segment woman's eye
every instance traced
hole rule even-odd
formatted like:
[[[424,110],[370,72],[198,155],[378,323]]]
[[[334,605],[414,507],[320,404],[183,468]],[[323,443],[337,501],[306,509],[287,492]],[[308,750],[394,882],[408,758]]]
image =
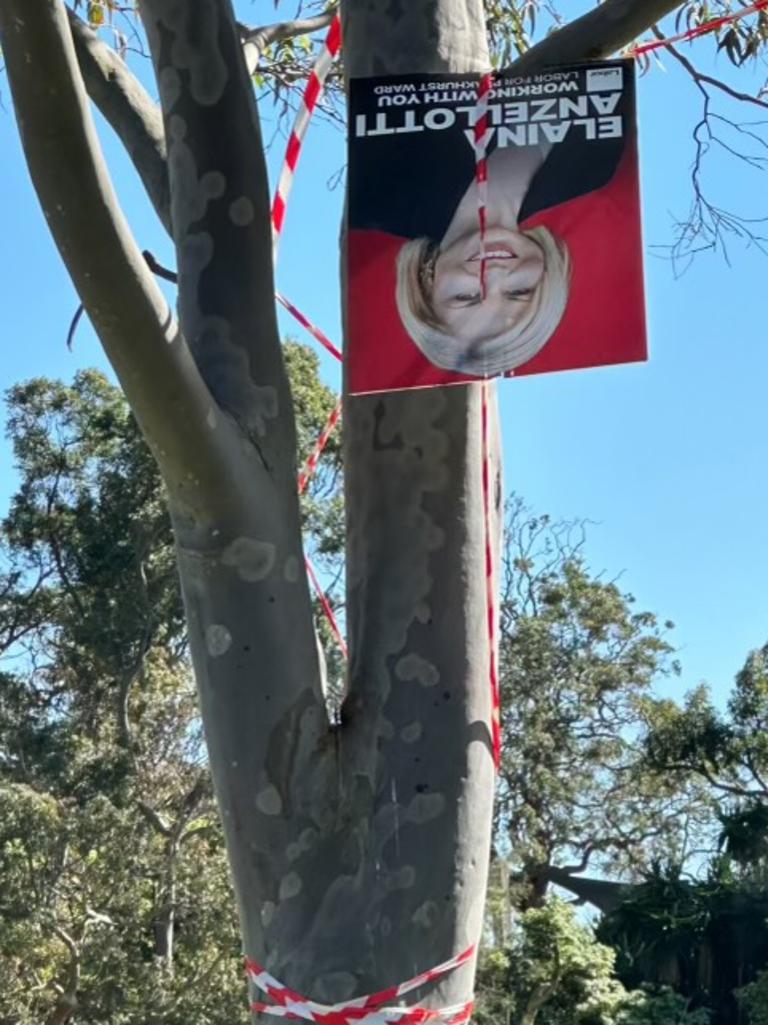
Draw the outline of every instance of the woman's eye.
[[[519,301],[529,299],[533,294],[533,289],[528,288],[526,289],[522,289],[506,292],[504,297],[508,300],[515,301]]]
[[[457,302],[475,303],[481,301],[481,296],[479,292],[477,293],[463,293],[454,295],[453,299]]]

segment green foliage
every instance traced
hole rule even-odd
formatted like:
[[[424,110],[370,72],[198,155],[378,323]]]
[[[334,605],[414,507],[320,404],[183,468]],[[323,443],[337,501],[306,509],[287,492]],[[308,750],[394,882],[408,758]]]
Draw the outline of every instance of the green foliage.
[[[549,0],[485,0],[486,23],[495,65],[504,66],[526,51],[533,43],[563,23],[572,13],[567,4]],[[763,10],[757,17],[718,29],[712,35],[712,45],[724,52],[730,61],[737,66],[759,59],[768,42],[768,16]],[[682,4],[675,17],[675,31],[680,32],[702,25],[711,20],[733,12],[733,6],[729,0],[689,0]],[[290,11],[290,16],[295,17],[315,14],[331,5],[323,0],[304,0],[295,14],[295,3]],[[283,58],[279,66],[284,77],[286,69],[297,65],[288,63],[282,47],[276,48],[275,57]],[[306,37],[300,37],[291,49],[307,49]]]
[[[519,917],[510,946],[506,949],[494,948],[484,952],[478,974],[478,1004],[476,1019],[479,1025],[496,1025],[503,1022],[515,1025],[707,1025],[711,1017],[706,1009],[690,1010],[686,999],[664,988],[627,991],[617,979],[614,970],[615,955],[613,950],[596,939],[592,929],[578,920],[572,907],[557,899],[551,899],[541,907],[529,910]]]
[[[635,611],[632,598],[612,583],[590,573],[582,556],[583,532],[579,525],[552,523],[548,517],[534,517],[517,501],[509,510],[504,565],[500,662],[502,698],[503,759],[500,776],[497,839],[499,854],[509,850],[515,864],[534,874],[539,868],[574,861],[584,869],[592,858],[610,870],[640,870],[663,850],[674,851],[680,843],[680,805],[692,796],[672,791],[660,776],[646,771],[636,755],[636,740],[643,725],[642,704],[656,678],[678,671],[665,635],[671,624],[660,625],[651,613]]]
[[[345,518],[341,474],[341,429],[339,425],[331,435],[310,485],[302,499],[302,521],[307,549],[315,566],[322,575],[322,583],[331,607],[340,617],[343,606],[343,555],[345,539]],[[303,468],[314,450],[323,429],[338,402],[338,395],[319,381],[319,359],[313,350],[289,340],[284,345],[284,353],[292,387],[294,404],[299,414],[297,426],[299,468]],[[332,716],[336,717],[342,700],[346,668],[343,657],[319,601],[315,595],[315,624],[325,656],[328,704]]]
[[[341,432],[338,426],[329,439],[303,502],[303,524],[306,536],[311,539],[315,552],[332,557],[338,555],[344,548],[344,524],[343,501],[340,485],[341,453]],[[297,454],[299,470],[303,468],[314,450],[325,424],[338,402],[338,396],[319,379],[319,359],[313,350],[292,340],[284,342],[283,351],[291,383],[294,405],[297,411]]]
[[[737,677],[725,713],[713,706],[707,687],[699,687],[687,696],[684,705],[649,699],[643,704],[647,727],[645,741],[645,762],[650,771],[682,787],[686,781],[698,780],[706,785],[718,804],[718,818],[721,825],[719,844],[731,872],[735,872],[746,882],[764,885],[768,879],[768,738],[765,727],[768,721],[768,646],[750,653]]]
[[[337,394],[319,379],[320,362],[315,350],[288,338],[283,345],[283,353],[291,384],[294,405],[297,415],[297,452],[299,464],[302,465],[313,451],[321,430],[338,401]],[[332,434],[324,453],[320,471],[321,477],[326,474],[335,482],[340,466],[341,450],[340,433]]]
[[[768,968],[759,973],[755,981],[739,990],[737,995],[742,1007],[746,1012],[749,1025],[768,1025]]]
[[[3,879],[3,897],[0,903],[0,984],[3,990],[3,1012],[15,1016],[1,1021],[39,1023],[69,1000],[77,1009],[77,1021],[127,1023],[161,1020],[179,1024],[191,1020],[244,1022],[242,984],[239,969],[239,946],[221,841],[190,836],[176,861],[176,953],[173,976],[154,948],[153,934],[168,858],[167,844],[131,804],[120,808],[106,794],[83,803],[41,795],[21,784],[0,787],[0,873]],[[198,978],[210,980],[200,987]]]
[[[543,906],[528,911],[519,916],[510,945],[507,949],[493,949],[484,953],[478,974],[478,1004],[476,1018],[478,1025],[490,1025],[497,1022],[513,1022],[517,1025],[611,1025],[616,1010],[625,996],[623,989],[613,978],[613,951],[596,941],[590,928],[579,923],[571,906],[553,898]]]
[[[8,432],[13,442],[20,482],[3,525],[0,558],[0,653],[5,655],[0,691],[0,1024],[16,1025],[74,1020],[85,1025],[236,1025],[248,1021],[236,918],[221,830],[211,792],[184,629],[169,522],[155,465],[119,392],[100,373],[84,371],[69,386],[40,378],[17,386],[8,395]],[[302,458],[307,457],[336,399],[318,380],[315,356],[290,342],[285,354],[293,380]],[[315,531],[337,490],[338,443],[335,438],[308,497],[304,525]]]
[[[671,990],[662,988],[658,990],[644,989],[628,994],[626,1001],[617,1014],[616,1025],[709,1025],[712,1019],[711,1012],[706,1008],[691,1009],[688,1000]]]
[[[765,863],[768,856],[768,805],[759,803],[738,807],[730,813],[722,812],[720,819],[722,826],[720,837],[720,847],[724,850],[726,858],[735,863],[743,870]]]
[[[71,387],[39,378],[10,389],[8,429],[22,481],[2,528],[16,569],[27,575],[45,571],[44,591],[55,604],[53,642],[56,649],[56,667],[63,687],[78,679],[77,698],[88,703],[94,715],[106,683],[129,676],[144,652],[154,645],[178,649],[184,628],[170,530],[156,467],[119,392],[95,371],[80,372]],[[51,634],[52,623],[45,623],[45,632]],[[37,634],[36,647],[44,639]]]
[[[542,20],[551,27],[552,16],[538,0],[486,0],[485,4],[487,29],[494,55],[495,66],[502,67],[508,65],[528,49]]]
[[[734,65],[740,66],[759,57],[768,41],[768,15],[762,10],[756,19],[746,22],[742,20],[719,28],[713,33],[718,51],[723,51]],[[684,31],[733,12],[732,5],[726,0],[694,0],[681,8],[676,17],[676,31]]]
[[[735,993],[746,981],[755,979],[759,970],[768,963],[768,898],[764,890],[756,890],[731,877],[718,866],[709,879],[702,881],[685,879],[671,867],[660,868],[643,884],[635,887],[631,897],[601,921],[597,936],[616,950],[618,976],[626,986],[639,986],[647,983],[671,987],[685,998],[710,1007],[718,1025],[740,1022]]]

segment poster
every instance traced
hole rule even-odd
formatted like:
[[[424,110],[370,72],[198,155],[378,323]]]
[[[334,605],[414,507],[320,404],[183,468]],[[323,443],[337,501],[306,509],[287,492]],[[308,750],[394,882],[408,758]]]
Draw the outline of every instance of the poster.
[[[408,76],[351,80],[349,148],[347,351],[350,392],[362,393],[460,383],[496,376],[513,376],[641,361],[647,357],[637,156],[634,63],[627,59],[557,67],[526,78],[499,72],[489,99],[487,225],[482,246],[473,129],[480,75]]]

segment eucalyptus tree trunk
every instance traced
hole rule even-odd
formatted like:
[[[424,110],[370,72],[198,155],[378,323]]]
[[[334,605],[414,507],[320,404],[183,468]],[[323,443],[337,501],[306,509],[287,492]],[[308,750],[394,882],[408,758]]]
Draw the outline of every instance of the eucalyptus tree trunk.
[[[329,726],[321,694],[307,587],[301,557],[292,412],[274,317],[267,188],[256,108],[227,3],[201,3],[195,15],[163,0],[144,0],[142,6],[163,104],[174,239],[177,250],[181,328],[213,398],[211,431],[230,431],[231,458],[242,464],[230,496],[211,511],[175,487],[171,504],[192,647],[218,799],[225,823],[246,951],[292,987],[319,999],[339,999],[400,981],[462,950],[479,936],[488,857],[492,793],[480,462],[478,387],[346,402],[346,489],[348,503],[350,664],[348,695],[339,729]],[[437,4],[415,3],[403,15],[379,13],[393,30],[389,36],[375,25],[374,5],[351,5],[345,10],[347,67],[351,74],[408,66],[431,71],[476,69],[486,64],[480,0],[472,0],[457,19]],[[450,1000],[470,983],[460,976],[444,983]],[[403,65],[404,38],[413,57]],[[475,55],[461,53],[469,38]]]
[[[488,865],[493,787],[481,497],[480,385],[345,400],[344,432],[350,661],[342,724],[332,728],[326,716],[301,544],[294,421],[274,307],[269,190],[256,105],[230,0],[140,0],[161,98],[162,116],[116,58],[57,0],[3,0],[0,9],[2,45],[30,172],[56,243],[162,471],[172,518],[191,645],[216,792],[225,830],[246,952],[294,989],[320,1000],[339,1000],[390,986],[438,963],[479,940]],[[343,0],[344,68],[349,76],[403,72],[479,71],[488,67],[482,0]],[[179,273],[179,324],[156,286],[120,212],[93,128],[86,86],[128,148],[161,220],[173,234]],[[677,4],[668,0],[609,0],[532,51],[525,62],[606,55]],[[444,1005],[470,996],[473,963],[434,986],[424,1001]],[[498,528],[498,447],[493,424],[494,533]]]
[[[364,988],[400,981],[447,958],[479,940],[488,869],[493,787],[490,723],[489,657],[485,624],[484,533],[481,482],[480,385],[346,399],[345,409],[345,463],[350,674],[345,726],[354,775],[364,780],[373,841],[359,908],[368,936],[370,968],[361,982]],[[352,77],[413,72],[470,72],[489,68],[481,0],[393,4],[385,0],[349,0],[342,5],[345,72]],[[443,980],[439,999],[445,1004],[468,998],[471,989],[472,966]],[[383,871],[393,880],[382,889],[379,874]],[[498,468],[498,445],[494,431],[493,462]]]

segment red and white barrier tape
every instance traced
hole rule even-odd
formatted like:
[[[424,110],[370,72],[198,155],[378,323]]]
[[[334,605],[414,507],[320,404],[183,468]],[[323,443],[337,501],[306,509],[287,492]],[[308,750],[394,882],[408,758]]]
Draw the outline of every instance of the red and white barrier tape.
[[[339,402],[328,418],[316,446],[298,477],[297,487],[299,495],[304,493],[316,472],[320,458],[328,443],[341,414],[341,403]],[[316,592],[325,616],[341,653],[346,659],[348,656],[347,644],[327,595],[321,586],[309,556],[305,556],[305,564],[310,581]]]
[[[489,383],[483,382],[481,386],[481,463],[484,542],[485,596],[491,703],[491,736],[494,768],[498,771],[501,754],[501,713],[497,658],[495,573],[492,534],[492,502],[490,472],[489,413]],[[481,247],[480,286],[482,297],[486,295],[486,244],[488,185],[488,169],[487,148],[491,133],[489,121],[489,99],[494,80],[493,72],[487,72],[481,77],[474,114],[474,143],[478,200],[478,215]]]
[[[481,295],[485,298],[486,284],[486,245],[488,182],[487,146],[491,136],[488,113],[488,102],[493,83],[493,72],[488,72],[482,76],[478,86],[478,92],[474,115],[474,146],[476,165],[476,178],[478,197],[478,213],[481,251],[480,274],[480,285]]]
[[[305,564],[308,576],[321,604],[323,611],[336,640],[338,647],[345,659],[348,659],[348,649],[340,627],[329,599],[327,595],[320,584],[313,565],[308,556],[305,556]]]
[[[293,1004],[289,1007],[254,1001],[251,1005],[251,1011],[282,1017],[291,1020],[307,1020],[316,1022],[320,1025],[398,1025],[420,1025],[427,1022],[438,1022],[444,1025],[464,1025],[470,1020],[473,1004],[469,1002],[439,1009],[432,1009],[421,1007],[381,1007],[361,1015],[352,1015],[350,1008],[336,1009],[331,1006],[326,1010],[322,1010],[323,1005],[317,1010],[307,1011],[307,1004]]]
[[[496,606],[494,557],[492,536],[492,519],[493,497],[491,493],[489,426],[489,399],[490,385],[484,381],[480,386],[482,390],[481,409],[482,481],[482,494],[484,525],[485,590],[489,656],[489,674],[491,690],[491,730],[494,767],[498,771],[501,755],[501,716],[500,693],[497,665]]]
[[[314,448],[298,478],[298,491],[300,495],[305,491],[309,481],[316,471],[320,457],[326,447],[342,413],[342,405],[340,402],[333,410],[329,416],[325,426]]]
[[[639,56],[681,42],[689,41],[727,25],[768,8],[768,0],[757,0],[757,2],[738,11],[709,20],[691,29],[668,38],[651,41],[631,47],[626,51],[628,56]]]
[[[276,263],[279,243],[285,220],[287,203],[308,125],[321,97],[326,79],[341,46],[341,19],[337,14],[331,25],[318,58],[309,77],[295,121],[290,134],[283,163],[272,206],[273,247],[273,263]],[[305,555],[306,570],[343,657],[348,658],[347,646],[329,598],[321,586],[311,560]],[[340,417],[341,409],[340,404],[332,413],[313,452],[299,476],[297,484],[299,494],[303,493],[316,469],[321,455]],[[324,334],[287,299],[276,291],[276,299],[312,336],[338,360],[342,361],[342,353]]]
[[[284,296],[280,293],[276,291],[276,299],[325,349],[339,361],[343,360],[342,352],[327,338],[327,336],[318,328],[303,314]]]
[[[299,476],[297,484],[300,495],[305,491],[311,478],[316,471],[321,456],[340,418],[342,411],[342,406],[340,402],[334,409],[330,415],[314,449]],[[311,560],[305,554],[305,565],[309,579],[317,595],[326,618],[340,650],[344,658],[348,658],[348,650],[345,640],[329,598],[321,586]]]
[[[285,158],[278,182],[272,210],[273,232],[273,252],[276,253],[285,218],[287,203],[306,130],[323,92],[325,81],[340,50],[341,44],[341,21],[338,13],[334,18],[317,61],[309,77],[295,121],[288,141]]]
[[[328,443],[342,412],[342,406],[340,402],[334,409],[330,415],[314,449],[298,477],[297,486],[300,495],[305,491],[309,481],[316,471],[320,457]],[[329,598],[321,585],[309,556],[305,555],[305,565],[310,582],[317,595],[326,618],[339,648],[344,658],[348,659],[348,649],[342,632]]]
[[[440,1009],[420,1007],[387,1006],[390,1002],[397,1001],[406,994],[453,971],[469,961],[476,949],[472,946],[457,956],[398,985],[392,986],[373,994],[330,1005],[319,1003],[303,996],[283,985],[254,960],[246,959],[246,967],[251,982],[271,999],[272,1003],[254,1001],[251,1006],[253,1011],[294,1020],[307,1020],[323,1025],[418,1025],[425,1022],[440,1022],[444,1025],[461,1025],[469,1021],[472,1009],[471,1001]]]

